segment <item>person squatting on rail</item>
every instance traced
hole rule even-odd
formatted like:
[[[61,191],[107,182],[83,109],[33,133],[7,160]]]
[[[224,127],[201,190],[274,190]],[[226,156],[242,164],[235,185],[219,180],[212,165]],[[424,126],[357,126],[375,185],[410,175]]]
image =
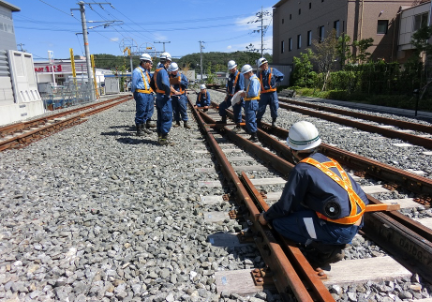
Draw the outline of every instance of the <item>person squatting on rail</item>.
[[[143,53],[140,58],[140,65],[133,70],[132,77],[131,89],[133,92],[133,96],[136,102],[136,108],[135,121],[137,132],[137,136],[144,136],[145,134],[149,134],[152,132],[148,129],[150,126],[150,119],[152,115],[153,111],[149,112],[151,106],[153,109],[154,101],[154,93],[150,85],[151,79],[150,71],[153,63],[150,55],[146,53]],[[147,130],[145,125],[148,125]]]
[[[210,104],[211,103],[210,94],[207,90],[205,85],[201,83],[200,88],[200,93],[198,93],[196,103],[194,106],[196,108],[203,108],[205,112],[206,111],[207,111]]]
[[[254,73],[251,65],[246,64],[241,68],[241,72],[244,76],[245,87],[247,87],[246,91],[241,94],[242,98],[243,96],[245,102],[244,107],[246,126],[247,131],[251,134],[250,141],[254,142],[258,142],[257,132],[256,111],[258,108],[258,101],[260,97],[260,83],[258,77]]]
[[[168,140],[168,134],[171,128],[172,124],[172,105],[171,92],[175,95],[179,95],[179,93],[172,88],[171,88],[168,74],[167,69],[170,64],[172,60],[170,53],[165,52],[160,55],[160,61],[163,65],[154,72],[152,84],[152,88],[156,91],[157,125],[158,141],[160,145],[174,145],[174,143]]]
[[[174,118],[176,123],[173,127],[180,127],[180,118],[183,120],[185,128],[189,129],[191,128],[188,124],[187,105],[187,101],[186,90],[188,87],[188,81],[187,77],[183,74],[179,72],[178,63],[173,62],[168,66],[168,71],[170,78],[170,83],[175,91],[179,92],[180,95],[172,95],[172,102],[174,114]]]
[[[358,232],[363,225],[363,217],[368,201],[367,196],[361,188],[342,168],[338,162],[318,152],[321,141],[318,131],[312,123],[305,121],[301,121],[292,125],[287,142],[296,165],[290,173],[288,181],[285,186],[281,197],[278,202],[274,204],[264,213],[259,216],[259,222],[264,225],[270,222],[276,231],[286,238],[304,246],[306,250],[306,254],[312,266],[321,267],[342,260],[344,256],[343,250]]]
[[[221,117],[221,123],[226,124],[227,120],[227,114],[226,110],[232,105],[233,109],[234,115],[234,122],[236,123],[236,127],[234,129],[236,132],[241,130],[240,124],[242,120],[241,108],[245,105],[243,100],[236,104],[232,104],[231,101],[234,94],[239,91],[244,89],[244,78],[243,74],[238,71],[236,61],[230,60],[227,65],[228,65],[229,75],[228,80],[226,86],[226,96],[224,101],[219,104],[219,114]]]
[[[259,70],[259,77],[261,84],[261,94],[259,102],[259,107],[257,112],[257,116],[258,124],[260,124],[263,116],[266,110],[267,105],[269,105],[271,113],[272,121],[272,126],[275,127],[276,120],[278,116],[278,108],[279,108],[277,92],[276,83],[283,81],[284,75],[280,71],[275,68],[269,68],[267,60],[263,57],[258,59],[257,63]]]

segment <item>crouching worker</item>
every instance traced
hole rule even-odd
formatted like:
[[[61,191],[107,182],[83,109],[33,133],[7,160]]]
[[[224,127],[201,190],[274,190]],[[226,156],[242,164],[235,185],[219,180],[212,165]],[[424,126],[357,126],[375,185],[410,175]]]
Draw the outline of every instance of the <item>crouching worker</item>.
[[[209,106],[211,101],[210,99],[210,95],[206,88],[207,87],[203,84],[201,84],[200,87],[200,92],[197,97],[195,108],[203,108],[205,113],[207,111]]]
[[[264,225],[270,222],[276,231],[286,238],[306,247],[306,255],[314,268],[321,267],[342,260],[344,256],[343,248],[350,242],[363,225],[363,217],[368,201],[366,195],[359,185],[344,171],[338,162],[318,152],[321,141],[318,131],[314,125],[306,121],[301,121],[294,124],[290,129],[287,143],[291,150],[296,165],[290,173],[288,181],[285,186],[280,200],[269,208],[267,212],[259,215],[259,222]]]

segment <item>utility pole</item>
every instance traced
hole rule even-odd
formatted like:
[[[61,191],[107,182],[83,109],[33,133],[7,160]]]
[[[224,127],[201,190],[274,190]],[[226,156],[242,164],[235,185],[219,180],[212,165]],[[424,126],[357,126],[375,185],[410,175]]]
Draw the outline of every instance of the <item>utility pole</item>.
[[[200,45],[200,63],[201,79],[201,83],[203,80],[203,64],[202,49],[206,48],[201,44],[206,43],[203,41],[199,41]]]
[[[263,44],[264,46],[263,41],[264,33],[263,18],[264,20],[263,15],[263,9],[261,6],[261,13],[260,18],[261,24],[260,29],[261,27],[260,31],[261,35],[261,57],[263,57]]]
[[[253,30],[252,33],[255,33],[260,32],[261,36],[261,57],[263,57],[264,46],[264,42],[263,39],[266,32],[269,26],[267,25],[266,27],[264,24],[264,17],[267,16],[271,16],[271,14],[267,11],[263,11],[263,9],[261,6],[261,11],[255,14],[257,18],[254,20],[247,23],[256,23],[260,22],[259,29],[257,30]]]
[[[91,63],[89,47],[88,38],[87,28],[85,14],[85,4],[99,4],[102,8],[102,4],[107,4],[111,5],[112,4],[107,2],[101,3],[86,3],[82,1],[81,1],[77,4],[81,7],[78,9],[71,9],[71,15],[73,16],[72,10],[79,10],[81,14],[82,27],[84,44],[85,50],[86,62],[88,79],[88,83],[89,87],[91,87],[92,79],[92,74]],[[91,93],[91,101],[94,101],[95,98],[94,93]]]
[[[25,52],[25,49],[24,51],[23,46],[26,44],[20,43],[16,45],[20,47],[20,51],[23,52]]]
[[[165,52],[165,43],[171,43],[171,41],[159,42],[161,41],[156,41],[153,43],[162,43],[163,45],[163,52]]]

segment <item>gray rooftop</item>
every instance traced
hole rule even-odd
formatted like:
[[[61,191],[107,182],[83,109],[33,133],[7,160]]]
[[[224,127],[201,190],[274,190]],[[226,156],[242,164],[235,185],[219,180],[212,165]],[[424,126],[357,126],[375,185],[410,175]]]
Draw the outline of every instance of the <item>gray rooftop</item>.
[[[5,1],[1,0],[0,1],[0,6],[1,6],[5,7],[9,9],[13,12],[17,12],[22,10],[18,7],[11,4]]]

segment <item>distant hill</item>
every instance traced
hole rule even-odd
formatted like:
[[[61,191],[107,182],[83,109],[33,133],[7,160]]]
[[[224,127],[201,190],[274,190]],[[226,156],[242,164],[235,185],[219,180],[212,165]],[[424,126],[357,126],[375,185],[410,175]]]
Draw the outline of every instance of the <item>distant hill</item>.
[[[257,53],[248,52],[242,51],[239,51],[230,53],[220,52],[209,52],[203,53],[203,69],[204,73],[208,73],[209,64],[211,67],[211,72],[223,71],[227,71],[227,62],[230,60],[235,60],[239,68],[245,64],[255,65],[257,59],[261,56]],[[114,71],[117,69],[119,73],[130,69],[130,58],[121,55],[117,56],[109,54],[95,54],[95,64],[97,68],[109,69]],[[191,53],[179,59],[174,59],[181,69],[195,69],[199,70],[200,57],[200,53]],[[139,63],[139,56],[133,56],[133,68],[137,67]],[[269,62],[272,62],[272,56],[268,53],[264,55]],[[159,62],[159,58],[153,58],[155,63]]]

